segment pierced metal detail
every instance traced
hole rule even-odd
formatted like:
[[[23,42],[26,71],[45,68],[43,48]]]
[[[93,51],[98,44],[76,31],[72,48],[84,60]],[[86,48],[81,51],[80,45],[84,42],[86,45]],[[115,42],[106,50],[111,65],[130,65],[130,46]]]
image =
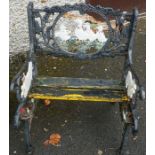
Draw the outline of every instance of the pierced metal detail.
[[[45,9],[35,9],[32,7],[30,7],[33,15],[32,21],[34,29],[35,30],[33,36],[35,51],[46,51],[50,54],[60,55],[64,56],[75,57],[81,59],[91,58],[95,58],[103,56],[109,56],[122,55],[127,54],[128,44],[130,37],[129,33],[133,14],[132,13],[122,12],[118,10],[114,10],[111,8],[106,8],[99,6],[95,6],[83,4],[76,4],[76,5],[54,6],[50,8],[48,7],[43,8]],[[105,22],[108,27],[108,39],[105,44],[103,44],[101,49],[95,52],[91,53],[87,53],[79,51],[74,53],[75,52],[65,50],[60,47],[57,42],[55,38],[55,31],[58,21],[67,13],[71,11],[77,11],[81,14],[95,13],[102,17],[103,21]],[[112,26],[111,19],[114,19],[114,22]],[[28,5],[32,5],[31,3]],[[32,33],[31,30],[30,33]]]

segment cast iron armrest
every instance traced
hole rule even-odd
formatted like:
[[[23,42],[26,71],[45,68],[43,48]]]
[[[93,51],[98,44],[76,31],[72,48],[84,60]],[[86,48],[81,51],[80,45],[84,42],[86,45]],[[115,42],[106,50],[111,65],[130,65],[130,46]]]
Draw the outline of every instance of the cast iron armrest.
[[[15,116],[15,126],[18,127],[19,125],[20,110],[27,102],[27,97],[29,92],[31,88],[32,83],[34,76],[34,65],[32,60],[27,60],[23,65],[18,73],[16,74],[11,83],[10,89],[11,91],[15,91],[17,99],[19,103]]]
[[[145,92],[144,88],[140,83],[139,79],[136,73],[133,68],[133,59],[132,61],[133,48],[135,36],[136,29],[138,17],[138,10],[135,8],[133,11],[133,17],[132,17],[133,19],[131,25],[132,23],[131,36],[130,34],[130,39],[128,47],[128,57],[126,62],[124,72],[125,70],[124,79],[126,85],[127,91],[128,94],[128,89],[130,86],[128,85],[127,87],[127,76],[131,78],[129,83],[135,83],[135,86],[132,87],[136,87],[131,89],[135,89],[135,92],[132,97],[132,95],[129,97],[132,98],[138,95],[140,99],[144,100],[145,98]]]

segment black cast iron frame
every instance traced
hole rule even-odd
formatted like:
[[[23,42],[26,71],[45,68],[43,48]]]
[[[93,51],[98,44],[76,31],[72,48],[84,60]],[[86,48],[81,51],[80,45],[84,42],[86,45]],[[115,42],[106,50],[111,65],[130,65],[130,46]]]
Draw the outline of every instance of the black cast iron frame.
[[[123,12],[119,10],[114,10],[111,8],[106,8],[99,6],[94,6],[87,4],[80,4],[60,6],[55,6],[50,8],[48,7],[41,9],[33,9],[33,2],[30,2],[27,9],[28,13],[29,35],[30,49],[27,54],[27,59],[25,63],[17,74],[13,79],[11,85],[11,90],[14,90],[16,92],[19,103],[15,117],[15,126],[19,126],[20,115],[19,111],[21,107],[28,106],[32,105],[32,112],[30,116],[24,117],[21,119],[25,121],[25,137],[26,149],[28,153],[32,153],[32,147],[30,138],[30,134],[31,122],[35,105],[33,100],[30,100],[26,97],[21,97],[20,93],[20,85],[21,87],[20,81],[23,75],[21,74],[28,68],[28,62],[32,61],[33,67],[33,78],[35,78],[37,74],[37,69],[36,64],[35,55],[40,53],[42,51],[55,56],[59,56],[70,57],[83,60],[88,59],[95,59],[101,57],[108,57],[123,56],[125,57],[124,70],[122,76],[122,82],[125,83],[125,79],[128,71],[132,71],[131,72],[134,78],[138,87],[137,88],[136,92],[132,98],[129,103],[127,103],[125,107],[124,104],[120,103],[120,110],[122,118],[124,125],[124,129],[123,131],[121,144],[119,150],[119,154],[126,154],[122,151],[126,144],[127,146],[128,136],[130,126],[132,126],[132,132],[135,137],[138,130],[138,116],[136,110],[136,102],[138,97],[144,98],[143,88],[140,84],[139,80],[132,66],[132,53],[136,27],[138,14],[138,10],[134,9],[131,13],[127,12]],[[109,38],[105,46],[103,46],[101,50],[95,53],[91,54],[85,54],[80,52],[74,53],[69,52],[61,49],[56,42],[54,38],[54,29],[58,20],[67,12],[75,10],[81,11],[79,13],[93,12],[99,14],[104,20],[107,24],[109,29]],[[49,16],[54,13],[58,13],[58,15],[54,21],[52,25],[48,26],[45,32],[45,25],[48,20]],[[35,34],[39,34],[43,37],[45,49],[40,46]],[[119,31],[117,29],[113,29],[111,25],[109,16],[115,17],[116,23],[116,28],[118,25]],[[130,112],[131,116],[128,121],[123,119],[123,113],[126,109],[129,115]],[[130,24],[128,29],[123,28],[127,31],[122,31],[123,25],[125,21],[128,21]],[[41,26],[40,27],[35,18],[40,18],[41,22]],[[121,38],[127,39],[127,43],[121,43]],[[42,18],[39,12],[44,12],[45,14]],[[50,45],[49,43],[52,38],[54,44]],[[109,43],[113,43],[113,47],[109,47]],[[49,33],[52,31],[52,34]]]

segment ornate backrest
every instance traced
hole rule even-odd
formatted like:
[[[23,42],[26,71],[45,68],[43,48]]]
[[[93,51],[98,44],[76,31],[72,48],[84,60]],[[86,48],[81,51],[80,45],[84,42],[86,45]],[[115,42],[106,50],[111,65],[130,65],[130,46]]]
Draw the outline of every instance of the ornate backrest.
[[[119,10],[114,10],[111,8],[106,8],[99,6],[94,6],[86,4],[80,4],[60,6],[46,7],[42,9],[33,8],[33,3],[30,2],[28,6],[28,19],[29,23],[30,45],[30,57],[33,52],[36,54],[42,52],[55,55],[56,56],[63,56],[74,57],[79,59],[96,58],[106,56],[129,55],[130,62],[132,62],[132,51],[133,41],[138,12],[135,8],[132,13],[127,12],[123,12]],[[97,20],[91,13],[97,14],[100,20]]]

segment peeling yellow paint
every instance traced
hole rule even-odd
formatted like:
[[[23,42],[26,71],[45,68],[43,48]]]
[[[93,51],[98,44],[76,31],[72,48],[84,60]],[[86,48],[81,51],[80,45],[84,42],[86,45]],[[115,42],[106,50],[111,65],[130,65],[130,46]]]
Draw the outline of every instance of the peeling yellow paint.
[[[89,96],[85,96],[77,94],[69,94],[61,96],[48,95],[42,94],[33,93],[29,95],[29,98],[40,99],[58,100],[65,100],[80,101],[88,101],[103,102],[127,102],[131,100],[126,96],[122,96],[121,98],[109,98],[105,97]]]

